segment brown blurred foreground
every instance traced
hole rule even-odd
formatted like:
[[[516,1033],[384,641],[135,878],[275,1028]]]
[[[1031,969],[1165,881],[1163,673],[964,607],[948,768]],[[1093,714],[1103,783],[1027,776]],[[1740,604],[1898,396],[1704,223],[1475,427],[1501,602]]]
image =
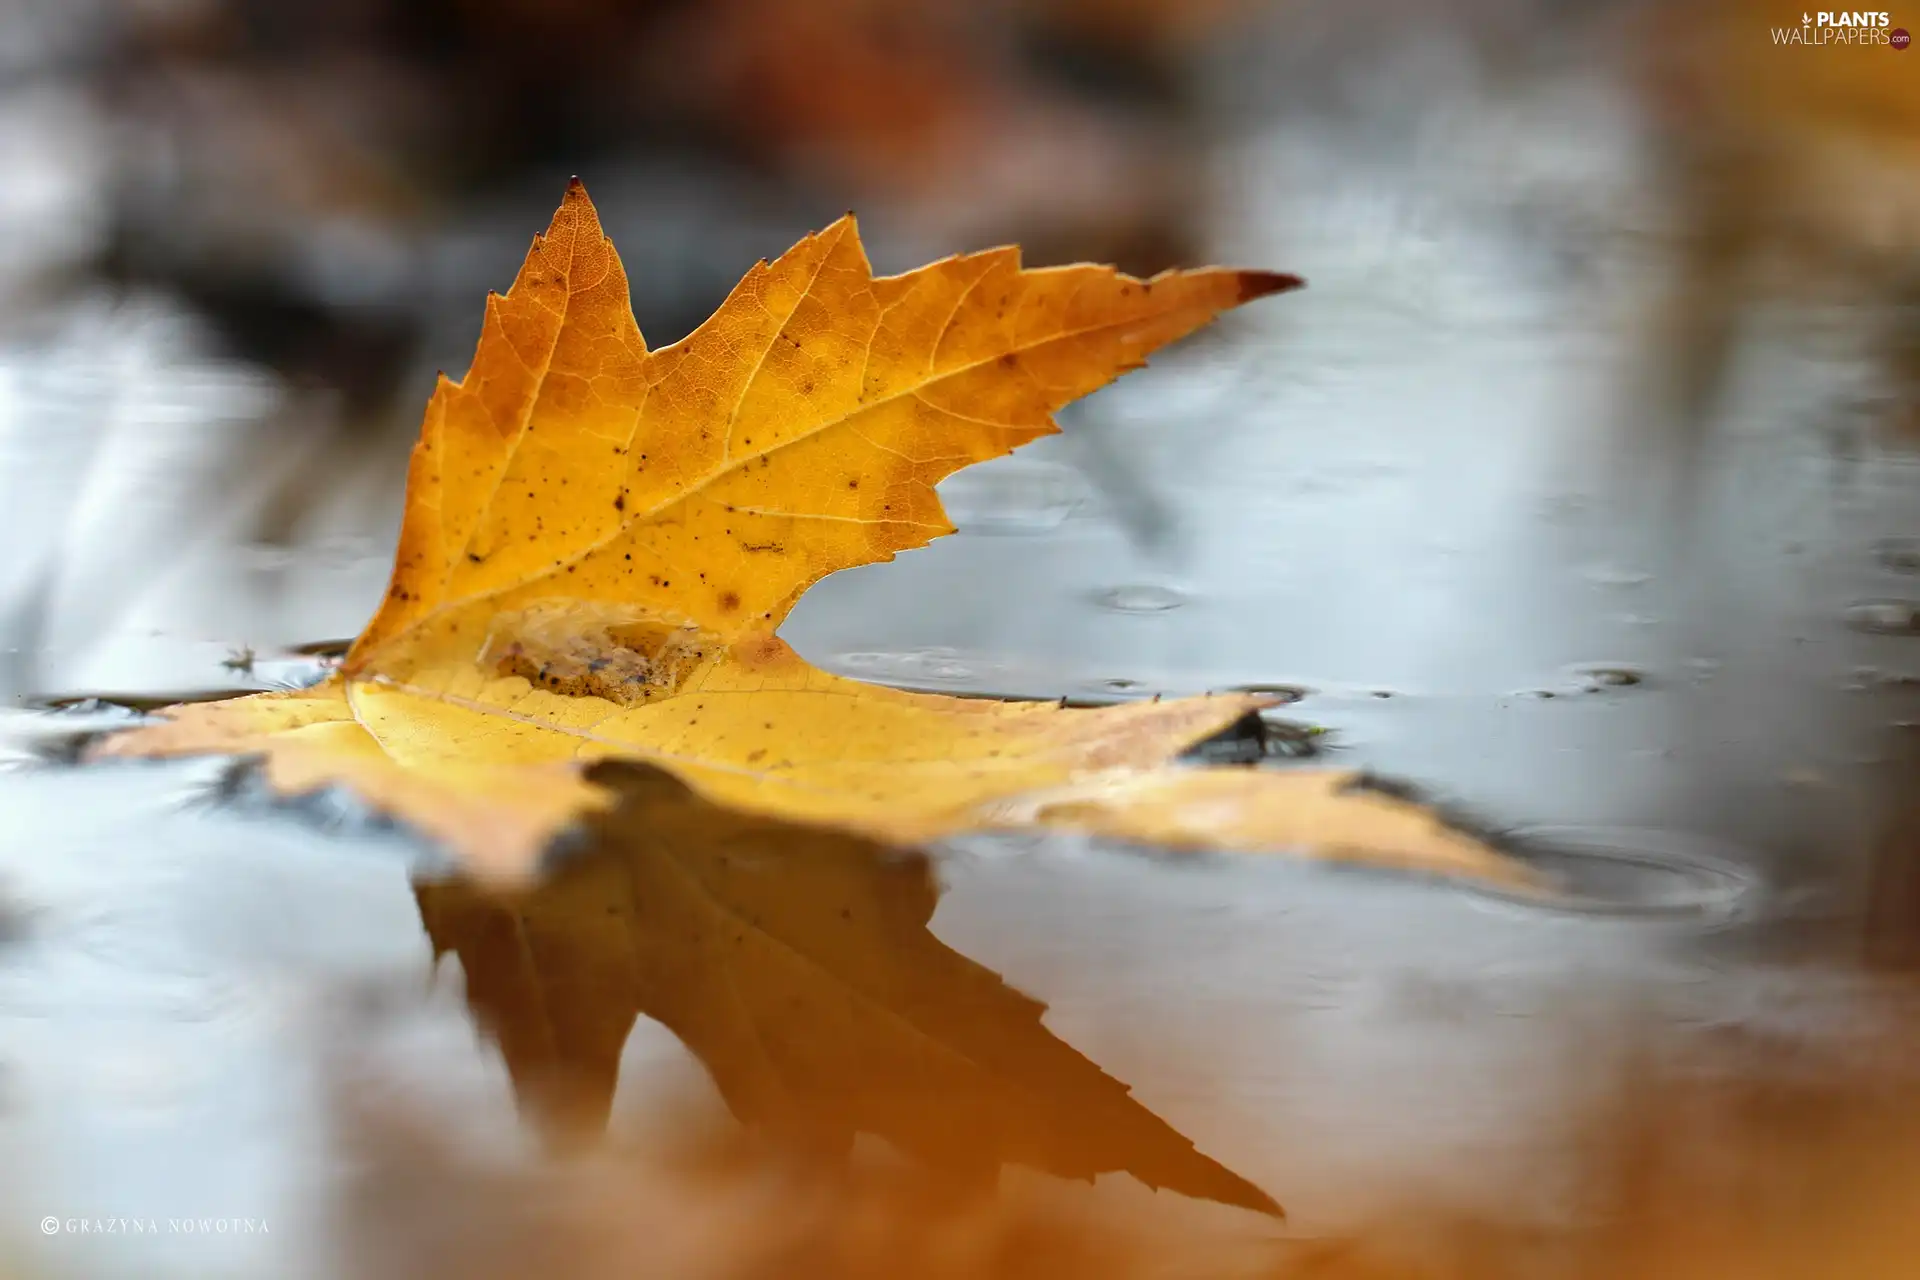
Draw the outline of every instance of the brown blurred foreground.
[[[1419,1205],[1350,1238],[1299,1239],[1253,1214],[1180,1215],[1175,1197],[1119,1197],[1044,1179],[1010,1180],[997,1195],[953,1196],[888,1159],[856,1161],[837,1177],[808,1176],[764,1146],[709,1130],[619,1154],[585,1158],[540,1176],[494,1172],[454,1154],[454,1135],[390,1102],[348,1101],[347,1143],[361,1170],[344,1201],[339,1227],[360,1276],[448,1276],[471,1280],[542,1273],[599,1276],[1312,1277],[1316,1280],[1502,1280],[1521,1277],[1795,1280],[1911,1277],[1920,1229],[1910,1210],[1920,1192],[1920,1143],[1909,1079],[1888,1070],[1839,1068],[1746,1040],[1713,1066],[1648,1063],[1622,1079],[1615,1101],[1580,1119],[1579,1192],[1562,1228],[1526,1228],[1427,1212]]]

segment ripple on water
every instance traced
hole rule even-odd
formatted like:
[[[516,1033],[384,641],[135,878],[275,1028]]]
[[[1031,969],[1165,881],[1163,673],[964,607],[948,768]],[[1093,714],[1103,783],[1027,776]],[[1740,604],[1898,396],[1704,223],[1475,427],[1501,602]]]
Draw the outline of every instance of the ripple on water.
[[[1877,541],[1873,547],[1873,554],[1877,562],[1884,568],[1892,572],[1904,574],[1920,574],[1920,537],[1891,537]]]
[[[1608,693],[1643,687],[1650,682],[1651,676],[1642,668],[1627,663],[1581,663],[1564,668],[1564,683],[1557,682],[1552,688],[1527,690],[1522,696],[1538,698],[1549,698],[1562,695]]]
[[[1075,469],[1057,464],[1002,459],[994,465],[962,471],[940,484],[940,497],[951,521],[965,534],[1006,536],[1043,534],[1058,527],[1089,499],[1088,484]]]
[[[1854,630],[1871,634],[1913,636],[1920,635],[1920,601],[1888,598],[1861,602],[1848,607],[1843,616],[1844,624]]]
[[[1602,564],[1589,567],[1582,571],[1582,576],[1591,583],[1597,586],[1612,588],[1632,588],[1642,586],[1652,581],[1653,575],[1648,572],[1620,565]]]
[[[957,650],[936,647],[896,652],[858,652],[841,655],[835,663],[840,669],[861,677],[882,682],[915,683],[925,681],[947,684],[965,683],[982,674],[979,664],[963,659]]]
[[[1737,849],[1681,833],[1646,829],[1582,827],[1538,827],[1513,834],[1521,857],[1552,879],[1560,894],[1546,900],[1516,897],[1478,889],[1471,890],[1476,899],[1525,912],[1681,922],[1707,926],[1723,925],[1750,912],[1759,887],[1758,877],[1746,866],[1748,859]]]
[[[1311,690],[1304,686],[1287,683],[1250,683],[1227,686],[1223,692],[1247,694],[1273,698],[1282,705],[1298,702],[1310,695]]]
[[[338,660],[309,655],[288,654],[271,656],[255,656],[247,668],[247,674],[271,688],[291,689],[309,688],[320,683],[339,666]]]
[[[1096,593],[1094,600],[1100,607],[1119,612],[1137,614],[1163,613],[1181,607],[1186,601],[1185,596],[1171,588],[1147,584],[1132,584],[1113,587]]]
[[[1624,664],[1591,664],[1573,668],[1572,673],[1586,691],[1639,687],[1647,683],[1647,674],[1639,668]]]
[[[28,699],[20,709],[0,708],[0,766],[53,762],[66,763],[76,759],[84,744],[94,735],[126,727],[140,719],[140,711],[87,695],[67,698],[45,697]]]

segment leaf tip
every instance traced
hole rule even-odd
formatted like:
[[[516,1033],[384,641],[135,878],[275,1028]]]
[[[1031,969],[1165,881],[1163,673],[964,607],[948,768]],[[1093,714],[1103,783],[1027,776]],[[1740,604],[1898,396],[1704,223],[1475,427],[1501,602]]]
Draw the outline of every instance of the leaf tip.
[[[1304,279],[1294,274],[1257,270],[1244,270],[1237,273],[1239,292],[1238,302],[1243,303],[1273,294],[1302,288],[1306,283]]]
[[[550,235],[559,228],[561,217],[568,215],[597,231],[599,227],[597,211],[581,179],[576,175],[570,178],[553,226],[548,230]]]
[[[1249,1182],[1248,1186],[1254,1194],[1247,1198],[1253,1202],[1243,1206],[1267,1215],[1279,1221],[1286,1221],[1288,1216],[1283,1206],[1269,1194]]]

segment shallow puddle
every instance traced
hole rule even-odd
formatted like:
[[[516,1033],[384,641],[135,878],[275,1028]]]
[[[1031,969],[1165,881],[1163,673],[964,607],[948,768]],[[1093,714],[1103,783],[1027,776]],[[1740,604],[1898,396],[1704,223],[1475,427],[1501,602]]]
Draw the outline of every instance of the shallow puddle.
[[[787,960],[757,969],[704,942],[647,963],[664,988],[620,995],[638,943],[605,932],[610,914],[653,903],[633,938],[667,939],[695,915],[660,913],[658,892],[564,904],[600,858],[590,847],[558,863],[549,897],[494,904],[472,897],[451,917],[437,874],[444,869],[400,833],[370,833],[349,804],[309,803],[296,812],[223,785],[224,762],[74,768],[58,764],[72,733],[110,729],[131,714],[107,701],[8,713],[0,1040],[6,1044],[9,1199],[62,1223],[137,1217],[222,1220],[206,1235],[43,1239],[96,1274],[401,1274],[461,1234],[460,1177],[528,1178],[553,1158],[541,1136],[607,1113],[616,1145],[653,1142],[697,1117],[923,1113],[980,1174],[999,1091],[1047,1097],[1056,1153],[1025,1162],[1129,1169],[1188,1187],[1127,1125],[1157,1125],[1287,1208],[1286,1226],[1235,1227],[1255,1238],[1312,1241],[1366,1229],[1410,1204],[1533,1231],[1578,1221],[1585,1152],[1577,1119],[1605,1105],[1638,1053],[1707,1054],[1730,1032],[1842,1059],[1905,1024],[1904,986],[1855,966],[1861,923],[1844,898],[1866,866],[1751,834],[1750,814],[1689,830],[1527,821],[1550,809],[1540,760],[1524,779],[1484,782],[1544,741],[1695,688],[1683,680],[1599,682],[1572,701],[1406,695],[1267,682],[1297,695],[1286,722],[1341,763],[1389,768],[1459,802],[1463,819],[1502,833],[1567,889],[1551,903],[1286,859],[1164,857],[1081,839],[982,837],[937,852],[922,921],[883,927],[857,967],[808,988]],[[775,839],[763,858],[786,879],[769,937],[796,955],[825,945],[872,889],[813,883]],[[366,1181],[425,1158],[451,1161],[415,1192],[456,1225],[397,1224],[367,1203]],[[888,1027],[957,1040],[995,1085],[979,1100],[914,1056],[894,1058]],[[1565,754],[1591,813],[1597,778],[1647,752],[1644,721]],[[758,1045],[750,1049],[711,1029],[699,1010],[740,1002]],[[1150,1205],[1136,1181],[1109,1175],[1094,1201],[1137,1216]],[[868,991],[860,977],[896,968],[906,1015]],[[800,1101],[767,1110],[755,1073],[770,1069]],[[1086,1099],[1118,1081],[1132,1091],[1121,1120]],[[299,656],[255,655],[253,677],[270,686]],[[1063,1117],[1089,1106],[1089,1156]],[[844,1013],[880,1000],[880,1030]],[[979,993],[1006,990],[1007,1023]]]

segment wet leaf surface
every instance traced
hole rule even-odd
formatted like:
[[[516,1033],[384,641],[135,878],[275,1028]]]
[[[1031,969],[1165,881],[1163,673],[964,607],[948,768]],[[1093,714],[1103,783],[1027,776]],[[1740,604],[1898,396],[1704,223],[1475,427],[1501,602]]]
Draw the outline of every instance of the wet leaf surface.
[[[1174,757],[1275,701],[1250,693],[1086,709],[905,694],[836,677],[808,664],[772,633],[811,584],[835,570],[883,560],[953,531],[933,487],[948,474],[1058,430],[1051,415],[1231,307],[1302,283],[1277,273],[1206,268],[1139,280],[1102,266],[1023,270],[1016,248],[952,257],[900,276],[874,276],[850,216],[749,273],[715,315],[684,342],[649,352],[633,318],[623,269],[577,181],[506,295],[493,298],[469,376],[436,389],[414,450],[394,576],[380,607],[332,677],[310,688],[163,711],[157,723],[102,741],[100,757],[227,753],[262,756],[268,783],[289,796],[341,785],[492,875],[523,873],[568,819],[609,803],[580,773],[584,762],[618,756],[649,760],[716,801],[910,843],[1006,825],[1056,826],[1179,848],[1313,852],[1525,885],[1528,873],[1490,848],[1332,774],[1314,778],[1169,766]],[[1156,588],[1126,609],[1162,612],[1174,597]]]

